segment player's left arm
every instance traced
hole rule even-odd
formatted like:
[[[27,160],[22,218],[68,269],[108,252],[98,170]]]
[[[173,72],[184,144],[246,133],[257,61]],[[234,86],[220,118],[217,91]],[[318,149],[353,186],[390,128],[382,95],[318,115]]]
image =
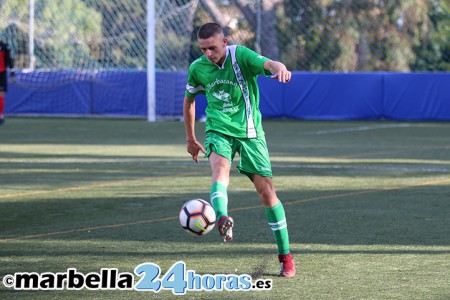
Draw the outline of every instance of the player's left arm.
[[[269,59],[269,60],[265,61],[264,64],[264,69],[271,71],[274,74],[270,77],[273,79],[278,79],[279,82],[286,83],[290,81],[292,75],[290,71],[287,70],[286,66],[282,63],[278,61],[274,61]]]

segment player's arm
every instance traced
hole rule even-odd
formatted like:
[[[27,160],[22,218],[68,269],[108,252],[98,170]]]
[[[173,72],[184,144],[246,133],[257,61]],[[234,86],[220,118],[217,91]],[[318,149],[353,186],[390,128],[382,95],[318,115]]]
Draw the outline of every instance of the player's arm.
[[[206,153],[204,147],[197,140],[195,134],[195,99],[185,96],[184,100],[183,109],[183,114],[185,123],[186,133],[187,152],[191,154],[193,160],[197,163],[199,162],[198,155],[200,151]]]
[[[268,60],[264,62],[264,69],[271,71],[274,75],[270,77],[274,79],[278,78],[279,82],[286,83],[290,81],[291,77],[292,76],[290,71],[288,71],[286,67],[283,63],[276,61],[270,60]]]

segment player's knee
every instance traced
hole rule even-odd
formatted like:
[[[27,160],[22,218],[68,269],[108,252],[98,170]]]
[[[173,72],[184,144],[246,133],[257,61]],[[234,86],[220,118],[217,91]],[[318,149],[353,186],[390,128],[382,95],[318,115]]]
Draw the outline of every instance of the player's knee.
[[[261,200],[264,204],[266,206],[271,206],[275,205],[278,200],[275,191],[274,187],[270,184],[265,184],[257,187],[257,191]]]

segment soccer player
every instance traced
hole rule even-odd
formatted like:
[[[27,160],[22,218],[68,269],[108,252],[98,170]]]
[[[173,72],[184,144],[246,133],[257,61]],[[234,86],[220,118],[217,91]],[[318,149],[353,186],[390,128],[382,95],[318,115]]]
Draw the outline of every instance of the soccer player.
[[[185,94],[183,110],[186,130],[187,150],[191,155],[193,160],[198,163],[200,151],[208,157],[212,172],[212,183],[210,199],[216,213],[219,232],[225,242],[233,240],[232,232],[234,221],[227,211],[228,201],[227,190],[231,165],[237,151],[241,157],[237,168],[239,172],[248,176],[254,185],[265,210],[269,225],[275,237],[281,269],[280,277],[293,277],[297,273],[290,249],[288,232],[284,208],[277,196],[272,181],[272,170],[264,134],[259,107],[259,89],[257,83],[257,75],[263,74],[277,80],[281,83],[288,83],[292,75],[281,62],[268,59],[243,46],[228,46],[222,29],[217,23],[206,23],[198,30],[197,39],[203,55],[190,65]],[[206,110],[206,139],[204,147],[195,137],[195,97],[199,94],[205,94],[208,102]]]
[[[4,123],[4,93],[7,92],[7,68],[9,67],[10,69],[14,68],[14,63],[10,51],[9,46],[0,39],[0,125]],[[11,72],[11,77],[14,77],[14,72]]]

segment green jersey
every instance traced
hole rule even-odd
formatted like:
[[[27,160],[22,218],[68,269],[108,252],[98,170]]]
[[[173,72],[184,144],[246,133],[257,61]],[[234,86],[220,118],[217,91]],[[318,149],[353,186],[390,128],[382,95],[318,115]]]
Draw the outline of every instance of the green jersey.
[[[233,137],[242,138],[253,138],[264,134],[261,121],[261,113],[259,109],[259,90],[257,82],[257,77],[259,74],[270,75],[270,71],[264,69],[263,65],[268,59],[243,46],[226,46],[226,59],[221,67],[209,61],[204,55],[195,61],[190,65],[185,94],[187,97],[192,98],[199,94],[205,94],[208,102],[206,109],[207,120],[206,121],[206,131],[216,131]]]

